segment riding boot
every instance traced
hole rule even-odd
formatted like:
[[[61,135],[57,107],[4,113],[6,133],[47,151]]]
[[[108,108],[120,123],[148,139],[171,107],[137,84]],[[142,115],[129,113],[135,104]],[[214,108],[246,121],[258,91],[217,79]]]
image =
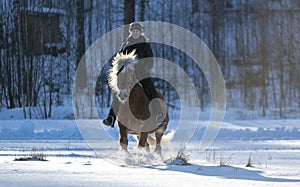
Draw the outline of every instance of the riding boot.
[[[112,107],[111,107],[107,118],[103,120],[103,122],[104,124],[113,128],[114,126],[114,125],[116,118],[116,114],[118,111],[119,103],[115,97],[113,97]]]
[[[115,112],[114,114],[113,108],[110,108],[110,110],[107,118],[103,120],[103,124],[106,124],[104,125],[109,126],[113,128],[114,126],[115,121],[116,117]]]

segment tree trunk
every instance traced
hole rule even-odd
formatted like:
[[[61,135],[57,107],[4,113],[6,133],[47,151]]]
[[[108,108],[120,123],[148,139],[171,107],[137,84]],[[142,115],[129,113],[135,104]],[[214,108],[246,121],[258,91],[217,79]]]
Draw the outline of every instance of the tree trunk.
[[[80,61],[85,52],[85,35],[84,20],[85,16],[84,12],[85,2],[86,1],[78,0],[76,2],[76,58],[76,67],[78,68]],[[78,72],[80,76],[80,80],[79,78],[76,83],[77,83],[78,88],[84,88],[87,86],[86,77],[86,71],[85,62],[83,59],[82,63],[83,63],[82,69],[81,67],[80,72]]]
[[[135,18],[135,0],[124,0],[124,13],[123,11],[124,19],[124,24],[126,25],[132,23],[130,22],[134,22]],[[124,32],[124,38],[128,36],[129,34],[128,29],[129,31],[128,26],[126,26]]]

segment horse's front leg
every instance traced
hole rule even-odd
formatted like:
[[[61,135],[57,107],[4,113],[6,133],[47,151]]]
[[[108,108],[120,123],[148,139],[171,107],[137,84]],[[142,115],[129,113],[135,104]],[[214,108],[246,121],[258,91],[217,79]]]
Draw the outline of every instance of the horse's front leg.
[[[128,129],[120,123],[118,121],[119,126],[119,130],[120,136],[119,142],[121,146],[122,150],[127,151],[128,143]]]
[[[154,151],[156,152],[154,153],[161,154],[161,141],[163,134],[164,133],[158,132],[155,133],[156,142],[156,146]]]
[[[144,149],[148,152],[150,152],[150,150],[149,145],[147,141],[148,133],[146,132],[142,132],[141,134],[140,132],[139,141],[138,148],[146,148]]]
[[[155,132],[156,144],[155,151],[154,149],[155,153],[162,155],[161,154],[161,142],[163,135],[163,134],[165,131],[167,127],[165,124],[164,126],[163,126]]]

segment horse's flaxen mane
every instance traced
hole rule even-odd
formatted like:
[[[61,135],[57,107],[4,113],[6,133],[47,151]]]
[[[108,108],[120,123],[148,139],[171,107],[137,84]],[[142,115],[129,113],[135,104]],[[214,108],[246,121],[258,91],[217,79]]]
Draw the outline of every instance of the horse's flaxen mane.
[[[135,63],[137,61],[135,53],[135,50],[132,51],[132,52],[128,54],[118,53],[115,57],[112,63],[112,67],[109,70],[108,79],[108,83],[110,87],[113,91],[115,93],[119,93],[120,90],[119,89],[117,84],[118,78],[118,73],[120,73],[120,70],[124,65],[127,66],[127,64],[131,63]]]

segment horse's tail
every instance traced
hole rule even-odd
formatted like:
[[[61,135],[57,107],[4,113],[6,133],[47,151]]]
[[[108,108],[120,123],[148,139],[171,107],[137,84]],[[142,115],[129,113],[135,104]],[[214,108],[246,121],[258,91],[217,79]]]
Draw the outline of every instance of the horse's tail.
[[[173,137],[174,137],[175,132],[173,129],[171,132],[167,134],[162,136],[161,145],[165,145],[169,144]],[[150,146],[155,146],[156,144],[156,138],[151,136],[151,134],[149,134],[147,139],[147,143],[148,142]]]

